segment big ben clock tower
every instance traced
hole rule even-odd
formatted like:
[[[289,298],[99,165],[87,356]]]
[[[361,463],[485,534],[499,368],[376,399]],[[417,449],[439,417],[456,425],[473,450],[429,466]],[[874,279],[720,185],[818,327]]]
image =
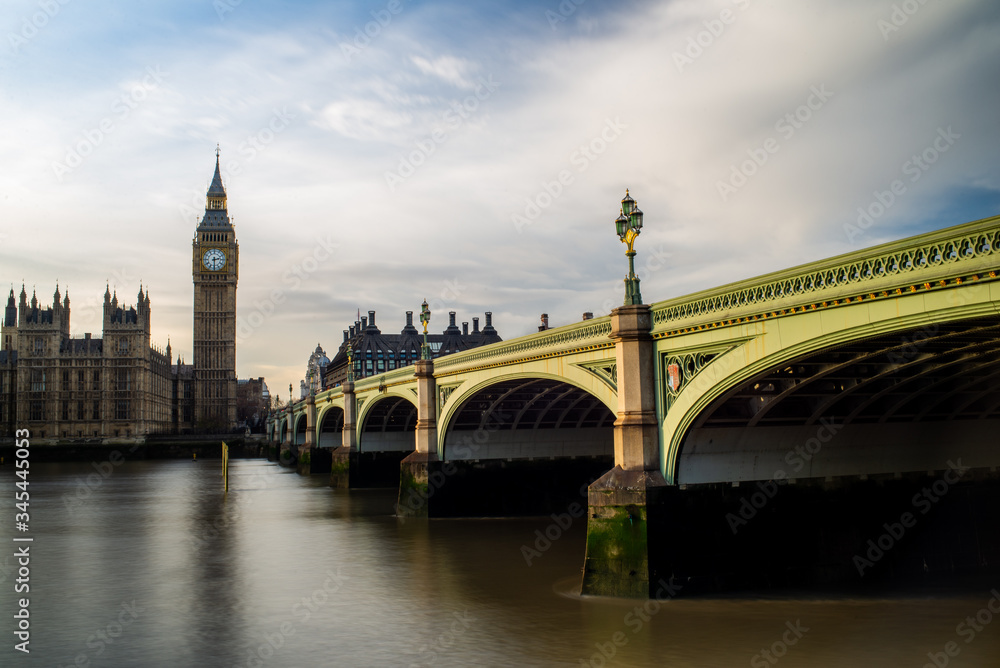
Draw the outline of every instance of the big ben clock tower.
[[[238,247],[235,231],[227,213],[227,196],[222,182],[218,147],[214,177],[208,190],[205,214],[197,228],[193,242],[193,262],[192,267],[194,291],[193,318],[193,355],[195,419],[198,427],[204,429],[233,429],[236,421],[236,292],[238,277]]]

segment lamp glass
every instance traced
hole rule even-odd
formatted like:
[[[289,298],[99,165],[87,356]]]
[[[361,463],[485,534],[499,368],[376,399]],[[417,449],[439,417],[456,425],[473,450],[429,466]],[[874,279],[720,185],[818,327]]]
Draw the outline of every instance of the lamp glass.
[[[634,200],[627,194],[625,198],[622,201],[622,210],[624,215],[628,216],[631,212],[634,205]]]
[[[629,223],[631,228],[637,231],[641,230],[642,226],[643,219],[643,215],[642,211],[636,208],[631,212]]]
[[[620,238],[624,239],[627,231],[628,223],[628,218],[623,214],[616,219],[615,224],[617,233]]]

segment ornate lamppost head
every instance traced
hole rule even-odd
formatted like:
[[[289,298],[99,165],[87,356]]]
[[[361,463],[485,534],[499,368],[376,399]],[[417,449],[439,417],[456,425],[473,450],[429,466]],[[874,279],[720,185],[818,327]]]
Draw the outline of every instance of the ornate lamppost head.
[[[643,303],[639,289],[639,280],[634,271],[634,258],[635,254],[634,245],[636,239],[640,233],[643,223],[643,213],[637,206],[635,201],[630,195],[627,188],[626,195],[621,202],[621,213],[615,221],[615,231],[621,242],[627,244],[628,249],[626,253],[629,261],[629,273],[625,280],[625,305],[635,305]]]
[[[421,307],[420,320],[423,325],[423,343],[421,351],[421,358],[425,360],[431,359],[431,353],[430,348],[427,342],[427,336],[428,326],[431,317],[431,313],[426,298],[423,302]]]

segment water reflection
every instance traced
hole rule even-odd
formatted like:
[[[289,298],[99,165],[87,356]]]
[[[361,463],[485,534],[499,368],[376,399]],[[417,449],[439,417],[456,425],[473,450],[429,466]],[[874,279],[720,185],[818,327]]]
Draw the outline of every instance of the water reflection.
[[[758,600],[745,597],[641,602],[583,598],[578,595],[586,526],[579,520],[529,565],[522,550],[551,519],[400,521],[391,516],[394,490],[332,491],[320,477],[307,479],[263,461],[233,461],[230,492],[223,494],[217,461],[196,462],[126,462],[90,489],[85,482],[95,469],[89,464],[40,465],[33,469],[32,654],[24,658],[7,643],[0,650],[1,665],[178,666],[665,666],[777,665],[798,666],[921,666],[953,640],[962,652],[954,665],[991,666],[1000,654],[1000,624],[983,626],[970,643],[955,627],[987,604],[990,586],[965,591],[870,600],[831,597]],[[3,611],[15,609],[9,573],[0,594]],[[12,544],[9,526],[0,537]]]

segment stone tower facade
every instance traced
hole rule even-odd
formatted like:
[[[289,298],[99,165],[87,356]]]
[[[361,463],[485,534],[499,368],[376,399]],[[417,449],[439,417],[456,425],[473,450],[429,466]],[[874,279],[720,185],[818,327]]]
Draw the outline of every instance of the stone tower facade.
[[[192,246],[193,310],[193,351],[195,419],[198,429],[227,429],[236,423],[237,393],[236,362],[236,293],[238,277],[238,247],[235,230],[227,212],[227,196],[222,182],[218,150],[214,177],[208,190],[205,213],[196,230]]]
[[[104,296],[103,315],[104,338],[94,338],[88,333],[82,338],[70,338],[70,300],[56,288],[51,306],[43,305],[33,293],[30,302],[23,286],[18,304],[11,289],[0,332],[0,436],[12,436],[15,427],[29,429],[33,437],[55,439],[140,438],[150,434],[171,433],[191,427],[177,421],[176,374],[170,364],[169,344],[166,354],[150,344],[150,299],[140,287],[134,307],[120,304],[117,295],[107,290]]]

